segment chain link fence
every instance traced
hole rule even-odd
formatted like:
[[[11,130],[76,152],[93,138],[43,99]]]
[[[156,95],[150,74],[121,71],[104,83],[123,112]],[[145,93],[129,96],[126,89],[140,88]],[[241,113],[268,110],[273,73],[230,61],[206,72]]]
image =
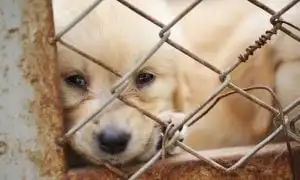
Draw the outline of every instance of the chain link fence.
[[[265,34],[263,34],[244,51],[241,54],[234,63],[223,71],[214,66],[207,61],[202,59],[184,47],[169,38],[170,36],[172,27],[176,24],[202,2],[202,0],[196,0],[186,8],[168,24],[164,24],[157,19],[150,16],[132,4],[124,0],[116,0],[121,4],[143,17],[154,24],[161,28],[159,35],[160,41],[146,54],[138,62],[130,71],[123,75],[107,65],[100,62],[93,57],[70,44],[62,40],[63,36],[90,13],[96,6],[101,5],[102,0],[97,0],[70,23],[64,30],[60,32],[51,40],[53,44],[59,43],[104,68],[114,74],[121,78],[110,88],[113,96],[95,113],[83,122],[74,126],[66,132],[64,136],[59,138],[60,143],[66,143],[68,138],[93,119],[96,115],[100,113],[116,99],[119,99],[127,105],[135,108],[142,113],[155,121],[166,129],[164,135],[165,143],[162,149],[156,153],[153,157],[135,172],[129,175],[116,168],[108,164],[104,164],[108,168],[124,178],[132,180],[137,178],[163,156],[165,152],[170,147],[174,145],[178,146],[182,149],[218,169],[228,172],[232,171],[242,166],[262,148],[265,146],[280,133],[283,132],[286,137],[286,144],[289,151],[291,169],[294,173],[296,170],[292,162],[293,157],[291,145],[287,138],[291,138],[300,143],[300,134],[294,124],[300,119],[300,114],[289,119],[286,115],[294,109],[300,104],[300,98],[283,108],[276,95],[271,88],[262,86],[257,86],[245,88],[241,88],[234,84],[230,79],[230,73],[243,63],[246,63],[251,55],[258,49],[264,46],[272,37],[276,35],[278,31],[281,31],[300,43],[300,37],[296,35],[293,31],[300,31],[300,28],[284,20],[282,16],[300,1],[300,0],[293,0],[288,4],[277,12],[258,0],[247,0],[251,3],[271,15],[270,22],[272,25],[272,29],[266,29]],[[199,105],[196,109],[186,116],[182,123],[177,125],[166,123],[154,115],[139,107],[120,95],[126,86],[126,81],[165,43],[169,45],[218,74],[222,83],[203,104]],[[236,93],[240,94],[254,103],[271,112],[274,116],[273,121],[280,123],[276,129],[239,160],[231,166],[227,167],[197,152],[180,141],[180,136],[175,136],[176,132],[184,126],[191,126],[198,120],[209,112],[220,100]],[[248,92],[256,89],[264,90],[269,93],[273,98],[275,102],[275,107],[271,106]],[[225,88],[231,89],[231,92],[220,95]],[[201,112],[204,108],[206,110]]]

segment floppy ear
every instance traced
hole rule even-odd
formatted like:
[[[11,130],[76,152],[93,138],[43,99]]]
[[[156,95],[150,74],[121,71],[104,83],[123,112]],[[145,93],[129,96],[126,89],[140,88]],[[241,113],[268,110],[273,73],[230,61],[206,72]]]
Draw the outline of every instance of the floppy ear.
[[[190,59],[185,59],[185,61],[182,61],[183,63],[177,65],[176,75],[177,85],[176,89],[173,95],[173,99],[174,109],[179,112],[190,112],[203,101],[204,96],[206,96],[208,91],[213,83],[207,81],[211,81],[211,76],[210,78],[211,73],[207,73],[202,66]]]
[[[253,86],[267,86],[273,88],[274,86],[274,65],[272,61],[275,60],[273,55],[274,53],[266,46],[251,57],[247,63],[241,65],[233,71],[230,75],[233,83],[241,88],[245,88]],[[263,108],[239,94],[235,94],[222,100],[226,105],[228,109],[239,121],[250,122],[253,132],[257,137],[252,138],[261,138],[269,129],[271,125],[271,120],[270,122],[271,115],[269,111]],[[253,95],[257,98],[270,105],[272,105],[272,97],[266,90],[256,89],[258,90],[249,91],[247,92]]]

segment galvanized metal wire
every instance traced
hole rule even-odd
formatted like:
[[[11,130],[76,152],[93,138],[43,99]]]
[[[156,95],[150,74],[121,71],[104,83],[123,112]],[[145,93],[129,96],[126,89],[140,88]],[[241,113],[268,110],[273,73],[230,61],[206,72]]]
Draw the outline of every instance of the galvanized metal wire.
[[[283,108],[272,89],[262,86],[258,86],[245,88],[241,88],[230,81],[230,73],[243,63],[246,63],[253,54],[259,49],[268,43],[271,38],[276,35],[279,30],[288,35],[295,40],[300,42],[300,37],[291,31],[290,28],[300,32],[300,28],[282,19],[282,15],[297,4],[300,0],[293,0],[277,12],[261,2],[257,0],[248,0],[249,2],[265,11],[271,15],[270,22],[273,26],[271,29],[267,30],[251,45],[242,52],[235,62],[223,71],[198,56],[170,38],[172,27],[177,23],[204,0],[196,0],[175,17],[170,23],[165,24],[147,14],[126,0],[115,0],[142,17],[161,28],[159,33],[160,41],[139,60],[135,67],[125,74],[122,74],[113,68],[89,55],[72,45],[60,39],[79,22],[104,0],[97,0],[84,11],[52,39],[52,43],[58,42],[73,51],[114,74],[120,77],[119,81],[111,88],[112,96],[103,106],[89,117],[73,127],[63,136],[59,138],[60,143],[65,143],[67,139],[86,124],[93,119],[113,102],[114,100],[119,99],[127,105],[135,108],[146,116],[152,119],[165,129],[171,132],[164,133],[165,138],[171,140],[167,142],[164,148],[159,151],[145,164],[137,171],[130,176],[125,175],[108,164],[105,165],[124,178],[133,179],[137,178],[157,161],[161,158],[164,153],[170,146],[175,145],[179,147],[197,158],[202,160],[216,168],[229,172],[234,170],[242,166],[262,148],[278,135],[280,132],[284,132],[287,138],[291,138],[300,143],[300,132],[296,129],[295,124],[300,118],[300,114],[288,120],[287,115],[291,110],[300,105],[300,99],[296,100],[288,106]],[[154,115],[139,107],[135,104],[124,98],[121,94],[125,88],[129,79],[165,42],[197,62],[220,75],[221,84],[204,103],[200,105],[187,115],[183,122],[175,126],[172,124],[171,130],[167,129],[171,126]],[[197,152],[180,141],[177,133],[184,125],[191,126],[207,114],[219,101],[234,94],[239,94],[260,106],[266,110],[270,111],[274,116],[273,120],[280,123],[279,127],[258,144],[250,151],[234,164],[230,167],[226,167],[219,163]],[[248,92],[256,89],[264,90],[269,93],[274,99],[276,106],[274,107],[257,98]],[[292,171],[295,172],[295,168],[292,162],[293,157],[292,150],[288,139],[286,139],[287,147],[290,153],[291,167]],[[225,88],[232,89],[231,93],[221,94]],[[201,112],[204,108],[206,110]]]

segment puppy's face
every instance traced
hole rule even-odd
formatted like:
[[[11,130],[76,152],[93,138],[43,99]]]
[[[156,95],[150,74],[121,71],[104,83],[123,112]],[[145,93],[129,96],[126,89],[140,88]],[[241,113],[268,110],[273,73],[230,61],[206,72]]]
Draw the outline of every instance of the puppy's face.
[[[136,160],[145,160],[152,156],[160,146],[161,132],[159,126],[152,120],[135,109],[126,105],[117,99],[88,123],[78,130],[75,134],[71,136],[70,141],[73,148],[90,160],[97,163],[108,162],[115,164],[121,164]],[[111,87],[118,81],[119,77],[86,59],[63,47],[59,46],[58,48],[60,63],[62,95],[63,95],[63,103],[67,120],[68,130],[89,117],[106,103],[113,96],[111,93]],[[148,111],[156,115],[164,111],[174,110],[175,107],[177,83],[176,73],[176,66],[173,58],[164,55],[164,50],[159,50],[150,60],[129,79],[128,84],[121,95],[127,100],[132,102],[139,107]],[[136,62],[128,59],[122,59],[123,63],[119,61],[107,61],[106,63],[124,74],[129,71]]]

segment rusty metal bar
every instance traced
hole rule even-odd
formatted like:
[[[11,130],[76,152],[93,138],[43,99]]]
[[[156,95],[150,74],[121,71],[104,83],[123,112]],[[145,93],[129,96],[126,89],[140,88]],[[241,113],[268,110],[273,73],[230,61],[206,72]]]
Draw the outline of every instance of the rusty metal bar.
[[[59,91],[59,77],[57,71],[56,51],[54,46],[48,45],[48,38],[54,36],[54,29],[52,15],[52,7],[51,0],[35,0],[25,1],[21,0],[9,1],[0,1],[0,92],[0,149],[4,151],[0,155],[0,179],[9,179],[54,180],[58,179],[65,171],[65,161],[62,148],[58,147],[55,141],[55,137],[63,134],[62,113]]]
[[[234,179],[239,180],[250,179],[248,180],[267,179],[274,179],[291,180],[291,173],[290,168],[285,164],[288,164],[288,153],[285,144],[273,144],[267,146],[259,151],[255,156],[249,160],[248,164],[229,173],[225,173],[216,169],[203,161],[195,160],[192,155],[186,154],[179,155],[157,163],[150,169],[149,169],[138,179],[145,180],[152,179],[163,180],[167,179],[196,180],[200,178],[206,180]],[[246,154],[252,147],[237,147],[233,148],[227,148],[216,150],[202,151],[198,153],[229,166],[238,159]],[[65,180],[83,180],[87,179],[91,180],[100,178],[109,180],[112,179],[117,179],[117,176],[108,170],[103,168],[95,169],[73,170],[69,171],[64,177]],[[295,145],[293,148],[297,158],[294,160],[298,163],[300,163],[300,153],[299,146]]]

